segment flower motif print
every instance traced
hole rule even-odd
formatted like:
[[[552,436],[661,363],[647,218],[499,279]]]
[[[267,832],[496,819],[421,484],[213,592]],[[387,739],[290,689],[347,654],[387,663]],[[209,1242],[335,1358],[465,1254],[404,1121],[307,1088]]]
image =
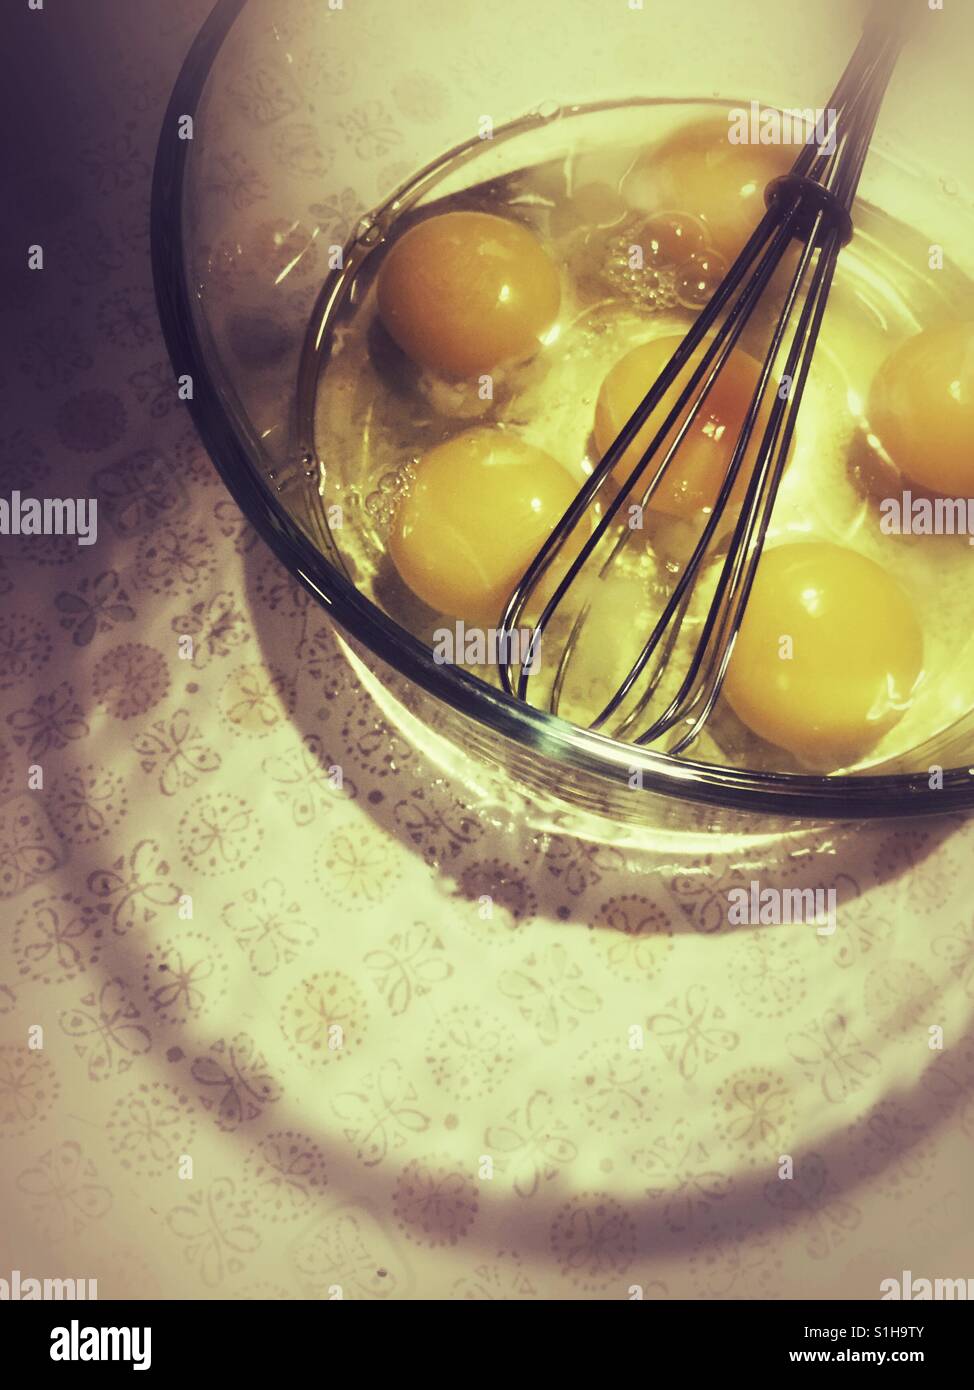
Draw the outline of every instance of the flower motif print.
[[[295,696],[293,682],[281,672],[257,664],[237,668],[227,679],[220,693],[220,705],[222,713],[233,731],[253,736],[262,737],[280,727],[294,706]]]
[[[396,853],[398,849],[388,837],[377,835],[374,829],[361,828],[337,832],[323,845],[316,859],[316,872],[319,883],[328,898],[347,909],[363,909],[383,901],[390,895],[400,875],[400,863]]]
[[[217,875],[230,873],[249,863],[259,851],[263,833],[252,806],[242,798],[223,792],[202,795],[196,798],[180,820],[179,835],[183,855],[190,867],[196,871]]]
[[[275,1221],[290,1221],[308,1217],[327,1182],[325,1160],[321,1148],[304,1135],[289,1131],[281,1131],[266,1135],[251,1152],[247,1162],[247,1182],[254,1194],[255,1203],[261,1212],[269,1212]]]
[[[315,1298],[330,1297],[335,1289],[345,1298],[385,1300],[396,1297],[403,1287],[404,1277],[397,1254],[373,1216],[362,1207],[346,1204],[328,1214],[300,1237],[292,1249],[291,1256],[307,1296]]]
[[[160,793],[167,797],[196,785],[202,775],[218,770],[221,762],[219,754],[205,742],[198,726],[194,725],[188,710],[179,708],[170,718],[157,721],[132,740],[143,772],[155,775]]]
[[[402,132],[398,130],[383,104],[376,100],[372,100],[350,110],[338,120],[338,125],[354,148],[356,157],[361,160],[385,158],[403,142]]]
[[[116,290],[98,303],[97,324],[100,335],[121,348],[131,350],[143,347],[154,341],[158,332],[157,320],[151,296],[139,288],[130,287],[125,289]]]
[[[356,1157],[367,1167],[374,1167],[381,1163],[390,1151],[401,1148],[410,1135],[427,1132],[430,1122],[429,1117],[417,1108],[418,1094],[415,1087],[408,1079],[397,1061],[389,1060],[375,1073],[368,1076],[352,1090],[340,1093],[332,1100],[332,1108],[341,1125],[345,1136],[356,1148]]]
[[[243,613],[234,595],[227,591],[220,591],[207,600],[195,603],[189,612],[173,619],[171,626],[178,637],[189,636],[193,641],[191,664],[197,670],[205,669],[215,658],[223,658],[242,645],[252,640],[252,635]]]
[[[247,955],[251,969],[257,974],[265,976],[298,958],[304,948],[311,946],[317,937],[317,930],[303,921],[303,910],[298,899],[289,900],[285,886],[279,878],[266,881],[259,889],[247,889],[239,899],[228,903],[223,911],[223,920]]]
[[[214,547],[202,525],[190,524],[171,524],[155,530],[141,542],[137,559],[137,573],[140,587],[156,595],[171,594],[193,594],[208,581],[215,571],[216,563]]]
[[[60,1088],[52,1063],[43,1051],[21,1044],[0,1044],[0,1137],[9,1138],[22,1135],[32,1129],[46,1117],[58,1099]]]
[[[602,961],[612,973],[623,979],[641,981],[657,976],[673,951],[672,927],[666,914],[658,905],[639,895],[625,895],[611,898],[603,903],[594,917],[594,931],[590,933],[589,940]]]
[[[383,996],[392,1015],[397,1016],[405,1012],[413,998],[423,996],[436,984],[449,978],[454,970],[444,952],[443,943],[436,931],[420,922],[412,927],[393,935],[384,948],[366,954],[363,962]]]
[[[603,1290],[615,1281],[621,1283],[635,1255],[635,1226],[619,1202],[605,1194],[581,1193],[568,1202],[558,1212],[551,1223],[550,1240],[552,1252],[563,1274],[579,1287],[592,1292]]]
[[[504,1122],[488,1128],[484,1137],[485,1152],[496,1156],[495,1167],[499,1173],[509,1174],[514,1191],[519,1197],[528,1198],[535,1195],[542,1183],[557,1178],[562,1167],[573,1162],[577,1156],[577,1147],[571,1138],[568,1124],[560,1112],[560,1107],[550,1093],[539,1090],[534,1092],[523,1106],[514,1110]]]
[[[585,973],[561,944],[552,944],[541,951],[527,956],[521,970],[505,972],[499,979],[500,992],[518,1006],[522,1016],[534,1026],[542,1043],[550,1046],[578,1027],[579,1015],[595,1013],[601,1007],[602,999],[585,981]]]
[[[152,450],[139,450],[118,463],[96,472],[89,480],[90,493],[99,497],[99,516],[104,516],[120,538],[127,538],[152,530],[170,514],[180,513],[187,503],[185,489],[159,454]]]
[[[247,1257],[255,1253],[262,1241],[253,1223],[251,1205],[237,1193],[236,1184],[229,1178],[219,1178],[205,1189],[191,1193],[186,1202],[172,1209],[167,1218],[167,1224],[175,1236],[183,1242],[183,1254],[206,1288],[215,1288],[245,1267]]]
[[[317,221],[332,243],[342,245],[347,240],[363,212],[364,208],[358,195],[354,189],[346,188],[340,193],[323,202],[311,205],[309,211]]]
[[[288,995],[281,1012],[281,1028],[286,1039],[303,1060],[314,1063],[341,1062],[361,1045],[368,1020],[368,1010],[361,990],[349,976],[339,971],[330,971],[307,977]]]
[[[746,934],[738,933],[733,941],[728,970],[732,988],[749,1015],[764,1018],[784,1017],[791,1013],[805,996],[807,985],[805,969],[786,928],[760,927]]]
[[[247,554],[258,545],[258,535],[231,499],[222,498],[214,505],[214,521],[220,534],[233,542],[235,551],[240,554]],[[205,459],[207,466],[212,470],[209,460]]]
[[[795,1138],[795,1103],[792,1091],[781,1073],[762,1067],[752,1067],[733,1073],[715,1092],[716,1129],[722,1143],[737,1157],[742,1155],[747,1163],[767,1163],[782,1152],[790,1152]]]
[[[207,190],[218,194],[231,203],[234,208],[240,210],[267,197],[269,192],[266,182],[240,152],[235,151],[229,154],[219,156],[212,162],[209,179],[205,186]]]
[[[50,635],[46,628],[33,617],[25,614],[7,613],[0,616],[0,690],[7,689],[35,675],[50,659],[52,644]]]
[[[241,1033],[228,1042],[222,1039],[213,1045],[206,1056],[197,1058],[192,1064],[191,1073],[196,1082],[207,1089],[200,1093],[200,1099],[205,1109],[214,1111],[218,1127],[222,1130],[232,1131],[260,1116],[266,1106],[280,1099],[283,1091],[275,1078],[269,1073],[265,1059],[249,1035]]]
[[[89,959],[93,962],[98,958],[95,935],[98,917],[95,907],[74,894],[38,899],[15,923],[12,939],[13,952],[21,975],[45,984],[59,984],[72,979],[86,969]]]
[[[167,663],[160,651],[143,644],[127,643],[108,651],[96,664],[92,676],[93,694],[96,704],[103,705],[111,717],[123,720],[145,713],[164,698],[170,686],[170,677]]]
[[[603,875],[618,873],[625,867],[625,858],[620,851],[612,847],[555,834],[540,836],[537,841],[537,848],[541,852],[545,869],[572,897],[579,897],[602,881]]]
[[[83,150],[80,157],[82,167],[88,172],[99,194],[110,195],[144,183],[150,172],[149,164],[143,159],[128,130],[122,130],[117,134]]]
[[[494,1092],[513,1067],[514,1047],[510,1032],[495,1016],[476,1006],[458,1006],[443,1014],[429,1034],[426,1058],[437,1084],[458,1100],[469,1100]]]
[[[537,1290],[525,1273],[518,1258],[511,1252],[504,1251],[497,1263],[483,1263],[475,1266],[471,1273],[456,1281],[451,1292],[451,1299],[470,1301],[524,1301],[538,1297]]]
[[[765,1231],[754,1229],[742,1216],[729,1221],[725,1218],[717,1219],[704,1231],[699,1234],[689,1260],[690,1272],[701,1299],[749,1299],[772,1300],[781,1296],[782,1260],[777,1256],[774,1242]]]
[[[94,577],[86,576],[80,581],[76,592],[61,591],[55,598],[55,607],[61,615],[60,626],[71,632],[74,646],[87,646],[97,633],[109,632],[117,623],[133,621],[137,617],[116,571],[107,571]]]
[[[772,1179],[765,1187],[765,1197],[770,1205],[799,1224],[804,1231],[806,1252],[814,1259],[825,1259],[845,1240],[848,1233],[858,1228],[862,1217],[859,1209],[839,1196],[825,1163],[820,1155],[812,1153],[801,1157],[796,1163],[793,1177],[789,1180]]]
[[[607,1042],[603,1041],[583,1055],[573,1072],[575,1101],[588,1126],[599,1133],[616,1134],[644,1128],[649,1117],[652,1091],[649,1082],[654,1070],[644,1049],[629,1048],[626,1032],[620,1028],[617,1038]]]
[[[325,749],[319,735],[307,734],[299,746],[282,755],[274,755],[264,760],[262,770],[274,785],[275,800],[289,810],[295,826],[302,827],[314,823],[319,816],[329,814],[343,797],[352,799],[358,794],[355,784],[345,779],[340,765]]]
[[[127,986],[121,978],[116,977],[105,982],[100,989],[84,996],[77,1007],[63,1011],[59,1016],[60,1026],[68,1037],[76,1040],[74,1050],[87,1063],[87,1074],[90,1081],[101,1081],[128,1071],[136,1058],[148,1052],[151,1046],[151,1034],[139,1021],[141,1014],[129,997]]]
[[[910,961],[887,959],[873,968],[867,975],[864,990],[864,1002],[867,1013],[885,1039],[927,1038],[926,1027],[930,1018],[935,1017],[939,999],[939,992],[934,982],[924,970]]]
[[[410,1162],[401,1172],[393,1196],[393,1211],[404,1234],[414,1243],[431,1247],[454,1245],[469,1234],[478,1214],[479,1194],[475,1183],[454,1160],[438,1156]]]
[[[802,1070],[807,1080],[817,1081],[827,1102],[838,1103],[860,1090],[878,1073],[881,1067],[880,1059],[865,1048],[853,1032],[844,1016],[830,1009],[814,1025],[803,1032],[786,1037],[786,1045],[792,1057]]]
[[[537,897],[526,878],[511,865],[493,859],[469,864],[460,874],[459,887],[463,897],[476,904],[483,905],[485,899],[489,899],[489,916],[477,919],[482,923],[481,937],[492,944],[502,941],[508,944],[516,939],[516,930],[537,914]]]
[[[59,835],[73,844],[83,845],[96,842],[110,833],[124,818],[127,806],[124,778],[109,769],[94,764],[66,772],[55,778],[49,810]]]
[[[929,1132],[926,1117],[913,1111],[911,1107],[892,1100],[881,1100],[853,1130],[858,1171],[868,1174],[873,1187],[899,1201],[921,1190],[928,1190],[936,1159],[936,1146]]]
[[[177,1087],[158,1082],[144,1083],[117,1101],[113,1107],[106,1126],[108,1141],[123,1168],[142,1178],[156,1179],[177,1173],[180,1158],[187,1152],[196,1132],[196,1123],[191,1100]]]
[[[455,798],[445,804],[436,805],[425,791],[417,788],[396,804],[394,811],[396,824],[411,841],[420,848],[426,863],[432,867],[455,858],[465,849],[476,844],[483,834],[484,828],[476,815]]]
[[[259,127],[268,125],[295,111],[299,106],[299,97],[285,74],[277,73],[265,65],[243,72],[232,81],[228,88],[228,94],[233,103],[248,121]]]
[[[128,856],[121,856],[108,868],[95,870],[87,879],[87,888],[97,900],[97,911],[104,917],[110,918],[115,935],[122,935],[133,927],[151,922],[156,916],[156,907],[174,907],[179,902],[180,888],[168,878],[170,870],[167,860],[161,858],[158,842],[148,839],[138,842]]]
[[[932,943],[933,954],[948,963],[954,976],[961,984],[968,999],[974,1000],[974,920],[956,925],[953,930],[935,938]]]
[[[30,887],[57,867],[64,857],[56,836],[35,796],[23,795],[0,807],[0,899],[12,897]]]
[[[728,924],[728,890],[746,883],[746,876],[741,869],[733,867],[727,856],[707,855],[682,863],[680,871],[669,883],[670,892],[695,930],[705,935],[724,930]]]
[[[272,141],[272,149],[277,162],[292,173],[308,178],[320,180],[325,178],[334,161],[334,150],[323,142],[321,131],[309,122],[298,122],[278,129]]]
[[[30,1167],[19,1173],[16,1185],[24,1200],[24,1204],[43,1236],[52,1241],[60,1241],[79,1234],[92,1222],[105,1216],[112,1207],[112,1193],[99,1180],[98,1170],[75,1141],[65,1141],[48,1150]]]
[[[660,1206],[664,1223],[672,1232],[682,1232],[704,1223],[714,1208],[726,1199],[732,1188],[732,1178],[721,1170],[719,1156],[711,1155],[705,1144],[692,1136],[685,1120],[678,1120],[663,1133],[657,1135],[649,1146],[633,1154],[633,1165],[646,1185],[647,1195]]]
[[[668,1060],[675,1064],[683,1079],[692,1080],[701,1068],[710,1065],[723,1053],[733,1051],[740,1043],[739,1035],[725,1026],[725,1014],[720,1005],[711,1003],[707,986],[693,985],[682,997],[669,1000],[666,1007],[668,1011],[651,1017],[646,1025]]]
[[[127,382],[140,406],[146,406],[149,417],[154,420],[162,419],[176,409],[179,403],[176,388],[176,383],[171,363],[167,360],[161,360],[153,363],[150,367],[136,371],[127,378]]]
[[[70,742],[88,736],[89,728],[71,685],[63,681],[51,693],[37,695],[30,707],[21,709],[8,716],[14,743],[19,747],[25,747],[30,758],[39,758],[49,751],[64,748]]]
[[[155,1015],[163,1022],[180,1025],[198,1017],[205,1010],[212,1007],[226,994],[228,970],[223,956],[209,939],[200,933],[185,933],[175,940],[158,944],[147,954],[143,976],[143,986]]]

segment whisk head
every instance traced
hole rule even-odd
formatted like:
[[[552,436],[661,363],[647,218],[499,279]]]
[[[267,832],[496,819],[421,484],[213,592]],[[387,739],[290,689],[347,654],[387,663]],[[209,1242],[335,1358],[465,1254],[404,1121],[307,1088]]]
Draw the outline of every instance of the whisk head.
[[[859,44],[829,102],[828,139],[803,146],[790,172],[767,186],[764,217],[658,377],[607,450],[510,597],[500,622],[502,633],[515,633],[531,617],[532,644],[499,667],[504,689],[525,701],[539,687],[539,648],[556,617],[568,625],[554,672],[547,677],[546,704],[558,714],[571,664],[592,607],[595,581],[606,578],[633,534],[621,511],[637,498],[639,516],[652,503],[769,286],[794,243],[800,247],[779,312],[773,322],[758,379],[716,499],[648,637],[625,676],[587,725],[627,741],[680,755],[696,741],[717,703],[754,580],[795,431],[840,252],[853,233],[852,208],[885,92],[907,33],[910,12],[904,0],[875,8]],[[724,520],[739,501],[739,511],[686,667],[673,681],[673,660],[687,647],[680,635],[692,606],[699,606],[699,580],[729,532]],[[654,434],[627,477],[619,466],[648,427]],[[670,409],[665,402],[685,374],[686,379]]]

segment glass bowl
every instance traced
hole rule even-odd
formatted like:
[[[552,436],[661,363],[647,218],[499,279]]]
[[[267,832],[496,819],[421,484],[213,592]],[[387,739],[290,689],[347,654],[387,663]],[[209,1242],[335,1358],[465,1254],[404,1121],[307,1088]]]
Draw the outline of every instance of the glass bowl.
[[[324,523],[318,490],[319,471],[330,466],[327,441],[316,440],[311,429],[318,365],[315,340],[330,257],[374,241],[390,208],[434,196],[444,152],[473,141],[485,118],[500,138],[514,130],[554,149],[561,131],[591,110],[609,113],[635,102],[654,119],[678,124],[703,104],[812,106],[829,91],[856,41],[858,12],[843,5],[829,18],[798,0],[754,0],[732,17],[718,0],[667,9],[665,21],[634,0],[603,7],[581,0],[540,0],[527,11],[513,0],[472,10],[447,0],[374,0],[368,5],[312,0],[220,0],[201,31],[177,80],[160,139],[153,186],[152,254],[160,312],[174,368],[198,429],[227,486],[258,533],[339,626],[348,658],[379,707],[456,777],[489,777],[498,796],[513,781],[541,804],[632,827],[767,830],[804,816],[822,820],[943,814],[974,806],[974,723],[967,703],[935,739],[879,773],[822,776],[713,765],[623,744],[518,702],[457,666],[436,664],[432,651],[353,583]],[[974,273],[971,200],[956,177],[965,160],[959,79],[955,104],[940,62],[937,107],[918,102],[916,73],[898,72],[860,191],[866,201],[913,227],[921,206],[928,241],[944,244],[963,273]],[[496,138],[488,156],[502,172],[508,141]]]

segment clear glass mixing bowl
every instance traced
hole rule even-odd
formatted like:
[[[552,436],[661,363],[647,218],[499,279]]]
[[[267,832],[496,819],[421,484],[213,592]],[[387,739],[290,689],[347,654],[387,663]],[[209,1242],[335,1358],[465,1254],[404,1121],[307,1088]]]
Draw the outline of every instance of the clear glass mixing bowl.
[[[547,141],[586,104],[630,101],[672,110],[673,121],[707,101],[809,107],[823,102],[856,42],[861,15],[857,5],[807,6],[800,0],[756,0],[730,7],[718,0],[661,8],[638,0],[501,0],[481,7],[448,0],[219,0],[188,57],[171,99],[157,154],[152,209],[153,262],[160,310],[172,361],[205,444],[235,499],[263,538],[341,627],[349,659],[383,711],[460,777],[472,775],[471,754],[502,786],[509,778],[543,800],[632,825],[718,827],[752,817],[862,818],[945,813],[974,805],[974,722],[969,707],[933,740],[881,775],[811,776],[708,765],[618,743],[516,702],[458,667],[436,664],[431,651],[353,585],[340,563],[315,503],[315,472],[328,450],[306,436],[316,363],[306,338],[333,247],[376,236],[376,213],[398,197],[426,197],[417,173],[474,136],[486,116],[497,131],[533,112],[519,128]],[[927,32],[897,72],[860,192],[866,200],[938,242],[966,275],[974,272],[962,71],[956,41]],[[505,142],[499,139],[490,157],[503,168]],[[943,768],[943,786],[931,786],[933,765]]]

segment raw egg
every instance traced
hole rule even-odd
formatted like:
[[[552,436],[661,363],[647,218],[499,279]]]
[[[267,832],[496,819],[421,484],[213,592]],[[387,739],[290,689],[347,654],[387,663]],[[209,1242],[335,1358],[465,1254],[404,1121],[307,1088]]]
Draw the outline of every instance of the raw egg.
[[[885,360],[873,383],[870,399],[870,427],[894,464],[907,478],[931,491],[949,496],[968,498],[974,496],[974,323],[950,323],[921,332],[901,345]]]
[[[761,372],[759,362],[739,348],[733,352],[717,378],[688,435],[683,439],[648,508],[688,521],[711,511],[723,482]],[[656,338],[630,351],[616,363],[605,378],[597,401],[594,430],[596,445],[602,457],[683,340],[678,335]],[[622,485],[662,424],[707,346],[704,342],[684,368],[617,465],[612,476]],[[731,497],[732,507],[743,498],[754,456],[768,422],[773,396],[769,387]],[[632,491],[640,497],[666,451],[663,445]],[[684,412],[668,436],[671,440],[685,416]]]
[[[534,234],[521,224],[498,216],[472,211],[458,211],[435,216],[415,225],[392,245],[378,276],[378,311],[385,328],[404,353],[420,366],[453,379],[485,373],[532,356],[557,319],[561,291],[558,270]]]
[[[402,579],[419,598],[436,611],[495,626],[514,586],[577,493],[579,484],[554,457],[507,431],[477,427],[431,449],[419,461],[412,486],[397,509],[389,539],[389,552]]]
[[[629,203],[647,212],[666,210],[688,213],[700,219],[707,230],[710,243],[729,263],[736,257],[765,213],[765,189],[772,180],[790,171],[801,146],[793,144],[733,144],[730,139],[732,125],[726,117],[700,121],[681,128],[661,144],[642,154],[626,177],[621,190]]]
[[[922,670],[924,638],[906,592],[882,567],[858,553],[824,541],[781,545],[762,554],[722,691],[737,716],[758,736],[790,752],[808,766],[830,770],[853,762],[901,718]]]

